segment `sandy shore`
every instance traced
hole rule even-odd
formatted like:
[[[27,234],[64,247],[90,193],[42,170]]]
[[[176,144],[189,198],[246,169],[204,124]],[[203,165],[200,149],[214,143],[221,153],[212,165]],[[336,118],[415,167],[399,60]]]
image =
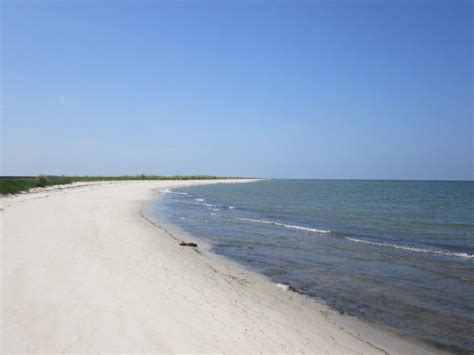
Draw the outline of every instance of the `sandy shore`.
[[[31,193],[1,198],[1,232],[1,348],[2,352],[288,352],[303,352],[341,354],[401,353],[405,354],[430,353],[434,350],[351,318],[341,316],[315,301],[292,292],[283,290],[227,261],[210,257],[189,247],[182,247],[161,228],[157,227],[143,217],[141,212],[148,201],[158,196],[158,190],[204,182],[176,181],[130,182],[87,183],[61,188],[50,188]]]

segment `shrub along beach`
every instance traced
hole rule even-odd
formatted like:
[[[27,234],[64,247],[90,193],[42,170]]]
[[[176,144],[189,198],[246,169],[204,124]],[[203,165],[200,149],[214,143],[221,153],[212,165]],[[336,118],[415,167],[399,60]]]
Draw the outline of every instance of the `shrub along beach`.
[[[50,175],[28,176],[19,176],[15,177],[3,176],[0,177],[0,194],[13,194],[28,190],[33,188],[69,184],[76,182],[109,181],[123,181],[128,180],[132,181],[139,180],[193,180],[240,179],[237,177],[224,177],[205,175],[173,176],[147,175],[141,174],[139,175],[105,176],[58,176]]]

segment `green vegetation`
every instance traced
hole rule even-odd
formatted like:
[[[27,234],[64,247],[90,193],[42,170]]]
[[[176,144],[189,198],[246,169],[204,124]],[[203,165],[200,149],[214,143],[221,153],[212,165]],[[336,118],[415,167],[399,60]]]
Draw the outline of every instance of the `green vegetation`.
[[[148,175],[140,174],[142,175],[124,176],[47,176],[43,175],[30,177],[0,177],[0,195],[13,194],[23,191],[27,191],[32,188],[51,186],[55,185],[70,184],[74,182],[103,181],[139,180],[194,180],[217,179],[230,179],[233,177],[223,177],[203,175],[183,176],[170,176]]]

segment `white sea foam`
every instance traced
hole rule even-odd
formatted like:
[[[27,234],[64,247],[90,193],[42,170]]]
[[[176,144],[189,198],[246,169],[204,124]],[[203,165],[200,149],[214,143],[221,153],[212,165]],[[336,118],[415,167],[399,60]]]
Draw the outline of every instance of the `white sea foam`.
[[[276,284],[277,288],[278,288],[285,291],[289,290],[289,286],[284,284],[278,283]]]
[[[204,199],[200,198],[196,198],[193,200],[200,202],[206,201]]]
[[[231,209],[235,209],[235,207],[234,206],[230,206],[227,208]]]
[[[279,224],[279,223],[276,225],[281,225],[285,227],[286,228],[300,230],[310,232],[311,232],[326,234],[331,232],[327,230],[322,230],[318,229],[305,227],[295,225]]]
[[[219,209],[217,208],[212,208],[213,211],[219,211]]]
[[[208,207],[213,207],[214,205],[206,203],[203,204]]]
[[[182,192],[176,192],[169,189],[162,189],[164,190],[160,190],[160,192],[165,193],[169,193],[183,195],[188,195],[188,193]]]
[[[268,224],[274,224],[277,223],[272,221],[266,220],[262,220],[246,218],[238,218],[239,220],[251,222],[257,223]]]
[[[302,231],[315,233],[326,234],[331,233],[331,231],[312,228],[295,225],[291,225],[278,222],[269,220],[262,220],[246,218],[239,218],[239,220],[257,223],[267,224],[279,226],[290,229],[293,229]]]
[[[453,252],[422,248],[412,247],[401,245],[390,243],[380,243],[349,237],[345,237],[346,240],[352,241],[357,243],[361,243],[378,246],[384,247],[388,247],[397,249],[423,253],[429,253],[437,255],[448,256],[453,256],[463,258],[474,258],[474,255],[465,253],[461,253]]]

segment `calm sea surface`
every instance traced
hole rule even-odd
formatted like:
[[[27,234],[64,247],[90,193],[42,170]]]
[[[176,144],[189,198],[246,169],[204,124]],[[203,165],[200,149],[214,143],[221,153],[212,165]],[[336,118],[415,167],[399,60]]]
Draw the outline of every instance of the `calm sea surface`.
[[[474,182],[368,181],[332,180],[270,180],[246,184],[198,186],[165,191],[164,197],[150,206],[148,213],[158,213],[167,222],[212,244],[212,251],[245,265],[267,276],[276,282],[288,285],[301,292],[319,298],[338,310],[394,328],[403,334],[410,334],[454,351],[474,351]]]

